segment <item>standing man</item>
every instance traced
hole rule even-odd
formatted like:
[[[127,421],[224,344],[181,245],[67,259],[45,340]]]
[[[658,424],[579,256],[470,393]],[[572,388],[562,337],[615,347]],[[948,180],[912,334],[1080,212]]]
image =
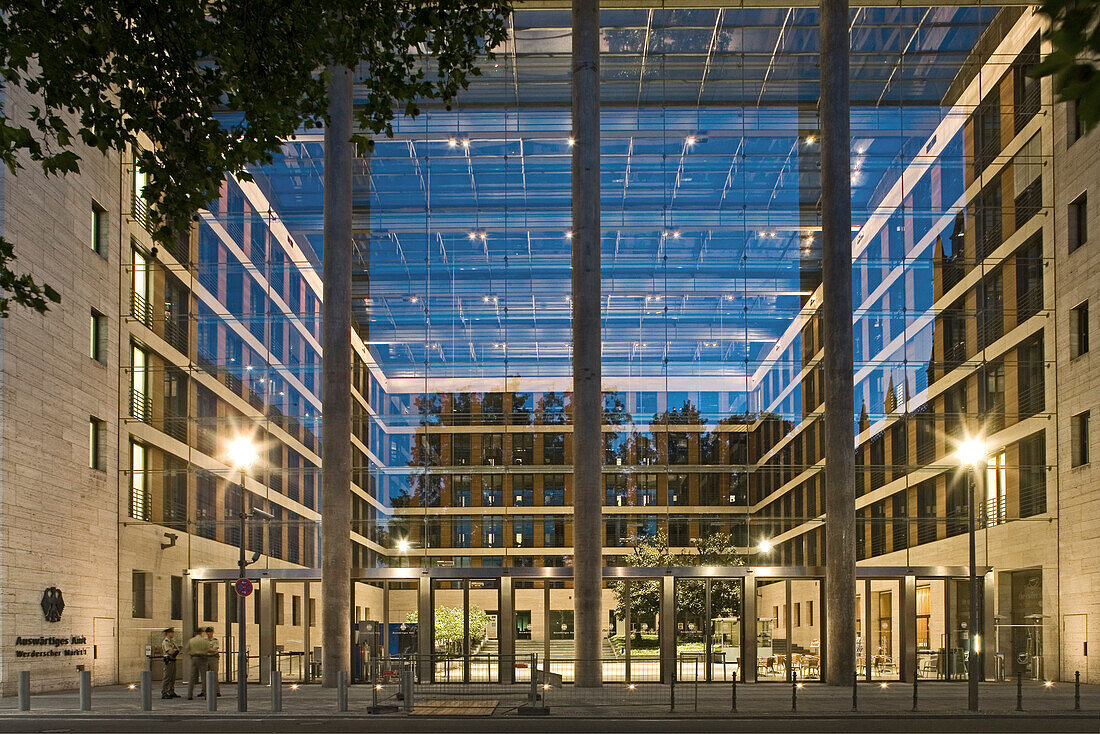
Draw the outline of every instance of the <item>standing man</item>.
[[[188,687],[188,700],[192,700],[194,687],[197,681],[202,689],[199,695],[200,699],[205,696],[205,688],[206,672],[208,668],[208,661],[209,643],[202,629],[197,629],[195,635],[187,642],[187,651],[191,661],[191,672]]]
[[[162,699],[178,698],[174,688],[176,679],[177,659],[180,648],[174,640],[174,629],[170,627],[164,630],[164,638],[162,642],[162,650],[164,666],[164,677],[162,687]]]
[[[214,636],[214,629],[211,625],[205,628],[205,637],[208,645],[207,660],[208,670],[215,672],[215,689],[214,694],[220,697],[220,692],[217,679],[219,665],[220,651],[220,647],[218,642]]]

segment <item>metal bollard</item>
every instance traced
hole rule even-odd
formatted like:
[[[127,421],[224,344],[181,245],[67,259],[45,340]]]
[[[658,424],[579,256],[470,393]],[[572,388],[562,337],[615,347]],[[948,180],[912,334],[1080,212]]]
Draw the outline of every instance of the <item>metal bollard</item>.
[[[1080,672],[1075,670],[1075,681],[1074,704],[1074,710],[1080,710]]]
[[[737,712],[737,674],[735,673],[732,679],[732,689],[731,712]]]
[[[18,698],[20,711],[30,711],[30,671],[19,671],[18,680]]]
[[[140,689],[142,710],[147,712],[152,710],[152,685],[151,672],[147,669],[141,672]]]
[[[852,710],[856,711],[858,707],[857,691],[858,675],[856,671],[853,671],[852,682]]]
[[[91,682],[91,672],[87,670],[79,671],[79,688],[80,710],[83,712],[91,712],[92,687]]]
[[[337,707],[339,712],[346,712],[348,709],[348,675],[347,671],[341,670],[337,672]]]
[[[530,657],[529,667],[530,673],[530,684],[528,698],[529,698],[528,705],[533,708],[537,706],[539,699],[538,688],[537,655],[532,653]]]
[[[270,680],[272,707],[272,712],[282,712],[282,689],[281,670],[272,670],[270,676]]]
[[[798,672],[791,670],[792,675],[791,682],[792,680],[791,698],[792,712],[797,712],[797,684]]]
[[[916,670],[914,670],[913,689],[913,694],[912,711],[918,711],[918,675]]]
[[[1023,711],[1022,679],[1022,672],[1017,672],[1017,676],[1016,711]]]
[[[409,666],[402,670],[402,678],[401,683],[404,696],[403,695],[404,708],[406,715],[411,715],[413,711],[412,674],[412,670]]]
[[[207,712],[217,712],[217,707],[218,689],[217,672],[208,670],[206,673],[206,679],[205,688],[206,708]]]

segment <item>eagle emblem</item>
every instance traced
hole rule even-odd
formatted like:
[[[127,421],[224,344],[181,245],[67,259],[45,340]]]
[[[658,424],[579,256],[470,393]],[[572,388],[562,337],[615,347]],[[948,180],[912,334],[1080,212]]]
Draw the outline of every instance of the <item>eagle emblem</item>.
[[[55,623],[60,621],[65,606],[61,590],[56,587],[52,587],[45,588],[41,602],[44,617],[48,622]]]

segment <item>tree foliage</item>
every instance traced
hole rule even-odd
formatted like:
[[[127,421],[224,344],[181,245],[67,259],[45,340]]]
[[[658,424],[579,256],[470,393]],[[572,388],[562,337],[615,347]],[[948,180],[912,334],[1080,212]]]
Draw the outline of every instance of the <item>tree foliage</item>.
[[[688,550],[677,551],[670,548],[666,531],[659,531],[657,535],[635,538],[633,551],[626,559],[628,566],[654,568],[709,566],[744,566],[744,557],[736,552],[730,535],[726,533],[714,533],[692,540],[694,546]],[[705,587],[700,581],[688,580],[676,584],[676,621],[685,621],[698,627],[705,623]],[[659,580],[634,580],[631,584],[630,602],[632,620],[654,620],[660,610],[661,585]],[[711,617],[740,616],[741,585],[733,581],[715,583],[712,588]],[[626,588],[623,582],[615,582],[614,589],[616,604],[615,615],[618,620],[626,620]]]
[[[1044,37],[1051,42],[1052,52],[1034,69],[1035,76],[1052,76],[1060,100],[1076,102],[1078,115],[1089,128],[1100,122],[1100,0],[1044,0],[1037,11],[1049,19],[1050,26]]]
[[[461,650],[464,637],[464,621],[462,608],[456,607],[437,606],[434,611],[434,636],[437,645],[445,648],[452,653]],[[481,608],[471,605],[469,611],[469,625],[471,645],[477,644],[484,640],[487,633],[489,622],[488,614]],[[415,624],[418,620],[418,611],[412,611],[407,614],[406,621]]]
[[[330,65],[358,69],[355,117],[362,134],[355,142],[369,148],[369,134],[391,133],[395,114],[417,115],[421,101],[434,98],[449,103],[478,71],[478,61],[505,39],[509,0],[332,0],[321,3],[238,0],[163,0],[141,3],[105,0],[0,0],[0,73],[5,84],[22,86],[39,100],[26,120],[0,116],[0,159],[13,174],[27,157],[49,176],[79,171],[82,150],[119,151],[134,146],[138,168],[146,175],[145,196],[156,238],[163,241],[190,224],[193,214],[217,197],[226,172],[248,179],[245,166],[270,163],[281,144],[300,130],[320,127],[326,122]],[[56,293],[10,271],[10,245],[0,252],[0,282],[5,298],[43,311]],[[137,145],[142,133],[154,144],[147,150]]]

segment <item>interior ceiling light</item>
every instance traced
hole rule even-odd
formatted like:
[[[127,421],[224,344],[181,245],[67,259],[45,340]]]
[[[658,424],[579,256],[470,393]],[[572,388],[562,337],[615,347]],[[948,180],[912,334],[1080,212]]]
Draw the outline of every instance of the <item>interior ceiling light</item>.
[[[464,149],[468,149],[470,145],[470,141],[467,139],[463,139],[461,142],[462,146]]]
[[[568,230],[565,234],[566,239],[572,239],[573,237],[573,232]]]
[[[695,136],[688,136],[685,140],[687,146],[692,146],[696,143],[696,139]]]
[[[575,144],[575,138],[571,136],[568,139],[568,145],[572,148]]]
[[[447,140],[448,147],[453,148],[457,147],[457,141],[455,138],[451,138]]]

